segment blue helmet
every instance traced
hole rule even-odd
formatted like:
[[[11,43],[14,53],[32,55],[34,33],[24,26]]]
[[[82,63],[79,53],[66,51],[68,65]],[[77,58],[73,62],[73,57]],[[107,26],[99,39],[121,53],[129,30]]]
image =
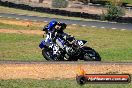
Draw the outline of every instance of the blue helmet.
[[[47,29],[48,27],[48,31],[53,30],[51,29],[57,25],[57,21],[51,21],[48,26]]]
[[[56,26],[58,22],[56,21],[52,21],[42,29],[44,30],[42,31],[51,31],[53,27],[55,27]]]

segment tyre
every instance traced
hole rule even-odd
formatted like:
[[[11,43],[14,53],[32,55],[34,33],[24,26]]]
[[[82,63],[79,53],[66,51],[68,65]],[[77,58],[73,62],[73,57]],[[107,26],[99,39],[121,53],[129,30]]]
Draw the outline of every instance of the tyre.
[[[72,58],[70,59],[66,61],[78,61],[78,59],[74,58]]]
[[[50,50],[46,49],[43,49],[42,52],[43,57],[48,61],[54,61],[51,55],[52,55],[52,51],[51,53]]]
[[[89,47],[83,47],[84,55],[84,61],[101,61],[101,58],[98,52],[97,52],[93,49]]]
[[[64,61],[64,57],[62,55],[56,56],[58,57],[53,57],[53,54],[52,49],[43,49],[42,52],[43,57],[48,61]]]
[[[84,85],[87,81],[87,79],[83,76],[77,76],[76,79],[77,83],[81,85]]]

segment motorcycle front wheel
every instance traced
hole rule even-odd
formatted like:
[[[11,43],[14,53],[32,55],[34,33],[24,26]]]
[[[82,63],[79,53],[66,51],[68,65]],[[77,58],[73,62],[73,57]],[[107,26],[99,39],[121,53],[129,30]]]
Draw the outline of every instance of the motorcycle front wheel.
[[[42,54],[44,58],[48,61],[63,61],[63,56],[59,55],[61,56],[55,57],[53,55],[52,49],[45,49],[45,47],[42,51]]]

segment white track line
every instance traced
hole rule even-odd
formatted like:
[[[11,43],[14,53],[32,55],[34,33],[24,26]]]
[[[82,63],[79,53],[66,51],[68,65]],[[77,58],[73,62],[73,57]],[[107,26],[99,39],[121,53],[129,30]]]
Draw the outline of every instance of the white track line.
[[[106,27],[101,27],[103,29]]]
[[[121,31],[127,30],[125,29],[121,29]]]
[[[97,26],[90,26],[94,28]]]
[[[76,24],[71,24],[74,25],[78,25]]]
[[[84,27],[87,25],[82,25]]]
[[[44,21],[46,23],[49,21]]]
[[[18,20],[21,18],[16,18]]]
[[[116,28],[111,28],[114,29],[118,29]]]
[[[118,23],[116,22],[108,22],[111,23]]]

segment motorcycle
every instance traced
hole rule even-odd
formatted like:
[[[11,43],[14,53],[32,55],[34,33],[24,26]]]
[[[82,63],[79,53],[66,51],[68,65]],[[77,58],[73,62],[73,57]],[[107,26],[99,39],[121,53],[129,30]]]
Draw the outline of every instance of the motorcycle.
[[[66,45],[66,48],[65,49],[60,47],[57,43],[50,41],[47,42],[50,44],[46,45],[44,41],[41,41],[40,45],[39,43],[39,46],[42,50],[42,54],[44,58],[48,61],[75,61],[79,60],[90,61],[101,61],[101,58],[98,52],[91,48],[87,46],[83,46],[88,42],[84,40],[77,40],[73,37],[72,36],[73,41],[71,43],[70,38],[68,38],[65,40],[63,40],[58,37],[57,39],[61,41],[62,43]],[[57,54],[56,55],[58,56],[54,57],[53,52],[53,47],[57,48],[56,49]]]

